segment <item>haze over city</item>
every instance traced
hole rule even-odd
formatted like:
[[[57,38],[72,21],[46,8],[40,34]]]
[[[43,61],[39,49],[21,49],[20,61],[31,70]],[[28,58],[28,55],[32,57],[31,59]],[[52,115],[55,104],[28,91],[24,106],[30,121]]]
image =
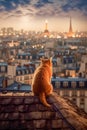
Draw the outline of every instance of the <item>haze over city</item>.
[[[60,32],[68,31],[69,25],[69,20],[70,16],[72,17],[73,31],[87,31],[86,25],[87,21],[87,1],[85,0],[61,0],[63,1],[59,0],[0,0],[0,18],[1,16],[0,23],[0,28],[5,27],[13,27],[17,29],[34,30],[39,31],[43,31],[44,29],[44,25],[46,18],[48,21],[48,25],[49,31],[62,31]]]

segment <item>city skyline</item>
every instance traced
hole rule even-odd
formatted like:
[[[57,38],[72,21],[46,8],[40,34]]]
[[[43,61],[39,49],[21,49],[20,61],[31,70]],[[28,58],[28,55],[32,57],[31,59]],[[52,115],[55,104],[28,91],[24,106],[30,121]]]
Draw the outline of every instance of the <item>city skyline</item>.
[[[48,27],[49,31],[62,31],[60,32],[68,31],[69,29],[70,16],[72,19],[72,23],[73,31],[87,31],[86,25],[87,21],[87,11],[86,13],[87,7],[87,1],[83,0],[77,0],[79,1],[73,0],[36,0],[24,0],[26,1],[20,0],[0,0],[0,18],[1,16],[0,24],[0,28],[7,27],[13,27],[19,29],[31,30],[42,31],[45,29],[45,22],[46,18],[48,22]]]

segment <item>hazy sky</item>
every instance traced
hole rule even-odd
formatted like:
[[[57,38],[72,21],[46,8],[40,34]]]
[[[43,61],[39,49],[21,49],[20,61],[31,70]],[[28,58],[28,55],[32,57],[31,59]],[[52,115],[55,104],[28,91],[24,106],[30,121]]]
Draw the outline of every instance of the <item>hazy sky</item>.
[[[48,27],[49,31],[68,31],[69,25],[69,21],[70,15],[72,18],[73,30],[76,31],[76,30],[81,31],[81,30],[86,31],[87,31],[87,0],[0,0],[0,28],[5,27],[14,27],[15,29],[36,30],[36,31],[39,30],[43,31],[44,29],[45,20],[47,19],[48,21]]]

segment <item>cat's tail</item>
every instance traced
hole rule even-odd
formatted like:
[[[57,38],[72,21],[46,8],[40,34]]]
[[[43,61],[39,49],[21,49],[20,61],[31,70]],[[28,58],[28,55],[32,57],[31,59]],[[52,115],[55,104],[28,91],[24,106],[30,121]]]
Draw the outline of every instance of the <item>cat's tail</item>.
[[[51,105],[47,103],[46,98],[46,96],[44,92],[43,92],[39,94],[40,101],[46,106],[50,108],[51,108]]]

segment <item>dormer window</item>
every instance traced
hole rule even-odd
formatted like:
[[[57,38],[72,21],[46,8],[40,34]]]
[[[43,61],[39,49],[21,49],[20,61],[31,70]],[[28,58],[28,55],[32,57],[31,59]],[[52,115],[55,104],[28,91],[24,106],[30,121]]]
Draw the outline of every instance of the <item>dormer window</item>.
[[[60,82],[56,82],[55,84],[56,88],[60,88]]]
[[[21,54],[20,59],[22,59],[22,55]]]
[[[27,69],[26,71],[27,75],[29,72]]]
[[[5,72],[5,66],[1,66],[1,72]]]
[[[29,59],[27,55],[26,58],[27,59]]]
[[[30,59],[32,59],[32,56],[30,56]]]
[[[74,80],[72,83],[71,81],[71,85],[74,89],[76,86],[76,82]]]
[[[66,59],[66,65],[68,63],[68,59]]]
[[[22,74],[25,74],[25,70],[22,70]]]
[[[80,87],[84,87],[84,82],[80,81],[79,84]]]
[[[20,73],[22,72],[18,71],[18,75],[20,75]]]
[[[68,82],[64,81],[63,83],[63,87],[68,87]]]
[[[30,73],[33,73],[33,71],[34,70],[30,69]]]

